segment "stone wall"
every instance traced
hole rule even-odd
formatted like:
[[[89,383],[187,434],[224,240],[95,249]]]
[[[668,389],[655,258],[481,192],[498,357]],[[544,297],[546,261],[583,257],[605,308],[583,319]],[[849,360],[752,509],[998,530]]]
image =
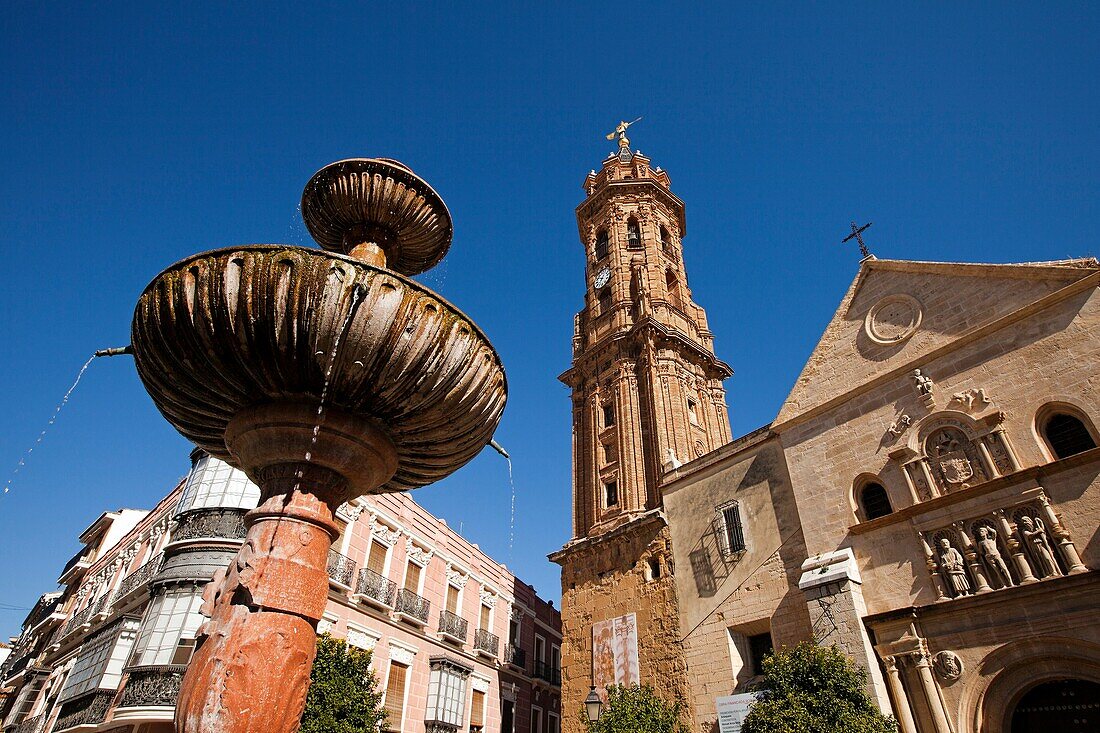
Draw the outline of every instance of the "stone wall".
[[[632,613],[637,615],[640,683],[653,685],[665,699],[687,703],[691,698],[686,665],[680,640],[680,619],[673,570],[667,559],[672,557],[670,534],[661,515],[651,514],[600,538],[576,544],[555,555],[554,559],[562,565],[562,619],[563,653],[562,724],[564,733],[580,733],[583,729],[579,716],[592,681],[592,624]],[[651,557],[660,558],[662,571],[659,579],[650,579],[648,562]]]

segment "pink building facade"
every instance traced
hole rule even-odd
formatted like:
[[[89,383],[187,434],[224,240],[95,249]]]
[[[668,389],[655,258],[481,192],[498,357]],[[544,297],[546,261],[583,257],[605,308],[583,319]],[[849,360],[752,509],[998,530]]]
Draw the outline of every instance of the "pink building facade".
[[[0,666],[0,720],[4,733],[59,733],[67,731],[126,733],[170,733],[178,688],[196,644],[202,590],[214,571],[229,563],[244,536],[244,514],[258,502],[259,490],[240,472],[196,450],[189,475],[150,511],[128,509],[105,513],[80,535],[82,547],[60,574],[60,591],[45,594],[28,616],[8,658]],[[373,652],[372,665],[384,694],[389,730],[404,733],[560,733],[560,615],[528,586],[405,494],[358,499],[339,509],[340,535],[329,558],[329,606],[319,629]]]

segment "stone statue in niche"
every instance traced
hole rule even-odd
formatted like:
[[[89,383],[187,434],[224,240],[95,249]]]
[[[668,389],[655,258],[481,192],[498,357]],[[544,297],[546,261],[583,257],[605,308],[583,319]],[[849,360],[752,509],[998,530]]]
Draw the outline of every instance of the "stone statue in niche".
[[[1035,565],[1036,575],[1041,578],[1050,576],[1057,577],[1062,575],[1050,545],[1045,526],[1041,519],[1025,515],[1019,517],[1017,526],[1024,544],[1028,548]]]
[[[940,567],[947,577],[948,585],[953,597],[959,597],[972,594],[969,580],[966,574],[966,568],[965,561],[961,553],[953,547],[947,538],[940,538],[939,543],[939,553]]]
[[[934,397],[933,395],[934,383],[932,379],[926,375],[918,368],[913,370],[910,376],[913,379],[918,396],[926,407],[930,408],[934,407]]]
[[[996,579],[1002,588],[1012,586],[1013,582],[1007,565],[998,547],[996,530],[988,526],[982,525],[977,528],[977,541],[978,553],[989,571],[990,577]]]
[[[952,681],[957,679],[962,675],[963,668],[961,659],[954,653],[950,651],[941,651],[933,657],[933,666],[938,675],[943,679],[947,681]]]

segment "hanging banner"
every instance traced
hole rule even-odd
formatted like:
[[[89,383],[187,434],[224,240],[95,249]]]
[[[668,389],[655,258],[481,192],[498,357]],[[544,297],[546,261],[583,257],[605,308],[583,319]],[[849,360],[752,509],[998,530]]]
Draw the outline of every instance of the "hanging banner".
[[[596,623],[592,628],[593,670],[593,684],[602,696],[606,687],[613,684],[620,685],[638,684],[640,682],[638,656],[637,627],[636,614],[632,613],[627,615]]]

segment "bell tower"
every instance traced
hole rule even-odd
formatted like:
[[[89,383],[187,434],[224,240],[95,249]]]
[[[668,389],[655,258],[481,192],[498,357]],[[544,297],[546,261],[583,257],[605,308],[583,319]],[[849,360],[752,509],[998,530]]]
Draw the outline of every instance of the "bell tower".
[[[687,280],[682,244],[686,229],[684,203],[671,191],[669,175],[641,153],[632,151],[620,124],[618,149],[584,179],[586,197],[575,212],[585,255],[585,302],[574,320],[573,364],[560,378],[573,392],[573,539],[550,558],[562,566],[563,676],[563,726],[572,733],[572,709],[578,709],[590,686],[609,684],[600,666],[618,676],[609,683],[638,681],[651,684],[686,703],[689,699],[686,667],[679,643],[679,623],[668,531],[661,509],[660,482],[665,472],[730,442],[731,436],[723,382],[733,371],[716,357],[704,310],[694,302]],[[596,639],[610,621],[616,638],[632,624],[637,637],[635,659],[602,660],[610,651]],[[630,658],[629,643],[614,648]]]

